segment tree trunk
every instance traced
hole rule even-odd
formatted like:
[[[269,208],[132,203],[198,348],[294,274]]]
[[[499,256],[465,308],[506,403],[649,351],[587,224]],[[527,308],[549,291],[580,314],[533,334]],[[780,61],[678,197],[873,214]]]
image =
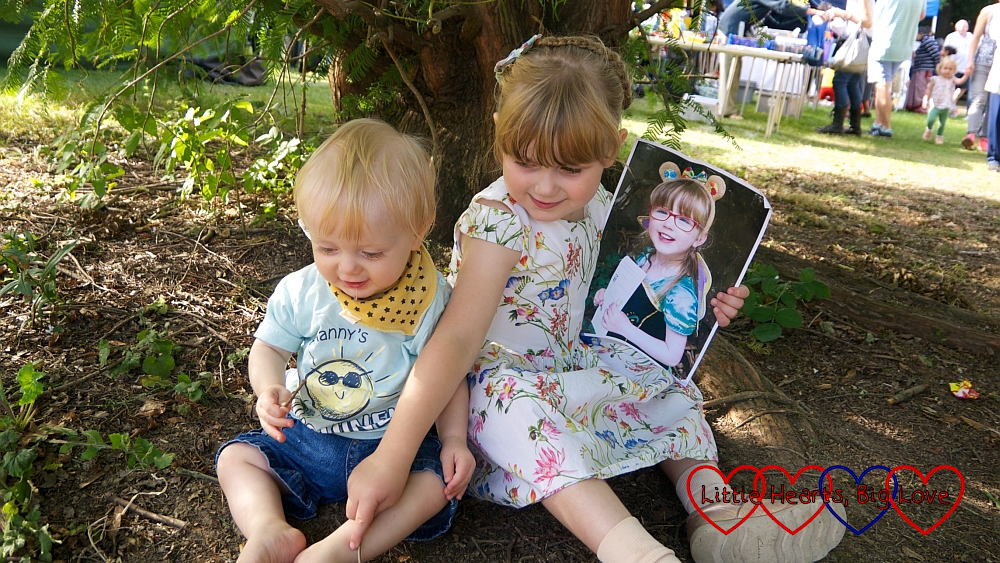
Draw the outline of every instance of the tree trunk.
[[[801,466],[806,458],[806,444],[816,439],[816,434],[802,408],[756,370],[722,334],[716,333],[695,375],[696,383],[704,394],[706,411],[718,417],[713,423],[713,431],[741,444],[751,443],[768,450],[758,463],[771,463],[790,467]],[[740,463],[755,463],[744,456],[739,458]]]
[[[485,187],[500,175],[500,168],[492,154],[495,81],[494,64],[535,33],[562,35],[579,34],[597,35],[614,49],[624,40],[631,13],[632,2],[621,0],[582,0],[561,5],[554,15],[550,6],[543,7],[538,3],[512,3],[501,1],[465,5],[441,23],[440,34],[428,29],[416,40],[408,40],[397,33],[390,46],[406,68],[410,68],[416,60],[419,67],[410,76],[427,105],[438,139],[437,154],[441,155],[438,182],[439,205],[436,226],[431,238],[450,246],[453,225],[474,194]],[[402,93],[408,111],[396,125],[406,132],[431,138],[429,125],[416,95],[407,89]],[[335,103],[354,85],[347,83],[346,77],[331,70],[330,77]]]

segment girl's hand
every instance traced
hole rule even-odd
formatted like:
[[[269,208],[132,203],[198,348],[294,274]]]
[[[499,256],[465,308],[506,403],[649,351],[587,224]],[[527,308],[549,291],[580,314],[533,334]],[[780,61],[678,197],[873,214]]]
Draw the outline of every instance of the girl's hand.
[[[597,307],[601,306],[604,300],[605,289],[601,287],[595,294],[593,300],[593,304]]]
[[[726,327],[737,316],[738,312],[744,305],[744,299],[748,297],[750,293],[746,286],[742,285],[738,287],[730,287],[726,293],[719,292],[716,297],[711,300],[711,304],[713,307],[713,312],[720,327]]]
[[[281,429],[294,426],[294,421],[286,416],[290,409],[286,404],[291,398],[291,394],[283,385],[271,385],[262,390],[258,397],[256,405],[256,412],[263,430],[271,437],[280,443],[286,439]]]
[[[607,308],[602,318],[602,322],[605,328],[616,333],[624,335],[626,331],[630,330],[633,326],[626,315],[622,312],[620,307],[616,302]]]
[[[461,499],[471,479],[475,464],[475,460],[468,448],[465,439],[442,439],[442,447],[440,456],[446,485],[444,491],[446,497],[450,500],[454,498]]]

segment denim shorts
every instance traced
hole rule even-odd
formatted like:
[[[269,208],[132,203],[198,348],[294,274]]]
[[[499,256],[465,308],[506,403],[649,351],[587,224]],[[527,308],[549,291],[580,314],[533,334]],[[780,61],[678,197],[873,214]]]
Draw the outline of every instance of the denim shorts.
[[[335,434],[325,434],[314,431],[296,419],[293,427],[284,429],[285,443],[277,442],[260,429],[242,434],[221,446],[216,455],[216,464],[223,449],[234,443],[245,443],[256,447],[267,459],[270,467],[290,492],[281,496],[286,515],[301,521],[315,516],[319,506],[347,501],[347,479],[359,463],[374,452],[380,443],[379,439],[358,440]],[[458,504],[457,499],[452,499],[444,508],[407,537],[407,541],[428,541],[449,530]],[[437,437],[429,434],[421,443],[410,472],[432,471],[444,481],[440,455],[441,446]]]
[[[877,84],[883,82],[891,84],[895,75],[901,67],[902,62],[874,61],[869,60],[867,78],[869,83]]]

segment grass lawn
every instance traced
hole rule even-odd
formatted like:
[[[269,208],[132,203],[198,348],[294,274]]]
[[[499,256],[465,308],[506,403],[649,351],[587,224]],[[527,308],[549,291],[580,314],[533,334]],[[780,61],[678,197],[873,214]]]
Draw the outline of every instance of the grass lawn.
[[[905,111],[892,114],[893,138],[885,138],[826,135],[814,131],[830,122],[830,108],[806,106],[800,120],[784,116],[776,133],[765,140],[766,113],[757,113],[748,102],[742,121],[724,120],[723,125],[736,138],[738,149],[717,135],[709,124],[693,123],[683,135],[681,150],[696,158],[707,161],[741,175],[749,166],[820,173],[884,183],[888,186],[924,188],[969,194],[1000,202],[1000,174],[988,172],[984,153],[965,150],[960,143],[965,134],[966,123],[961,117],[949,119],[945,132],[945,144],[940,146],[922,140],[921,136],[925,128],[925,116]],[[624,122],[631,135],[641,135],[645,128],[646,119],[654,110],[655,99],[647,98],[636,100]],[[872,119],[862,119],[865,131],[870,127]]]

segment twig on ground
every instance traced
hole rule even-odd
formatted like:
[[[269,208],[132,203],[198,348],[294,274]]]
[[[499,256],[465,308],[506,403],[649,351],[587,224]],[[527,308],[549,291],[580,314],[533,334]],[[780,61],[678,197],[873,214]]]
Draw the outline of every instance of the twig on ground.
[[[762,391],[747,391],[724,397],[703,402],[703,408],[707,409],[743,401],[761,398],[767,399],[784,404],[794,404],[793,400],[787,397],[773,393]]]
[[[220,340],[228,345],[229,345],[228,339],[204,322],[197,316],[187,311],[181,310],[176,311],[191,318],[199,325],[210,332]]]
[[[890,356],[877,354],[871,354],[871,350],[865,348],[861,346],[821,331],[814,330],[806,327],[801,327],[799,330],[829,338],[847,345],[857,350],[861,351],[870,356],[885,359],[893,360],[901,363],[904,360]]]
[[[199,472],[178,467],[174,471],[179,474],[196,478],[212,482],[216,484],[220,484],[218,478]]]
[[[489,561],[489,559],[484,552],[483,552],[478,543],[474,537],[470,537],[471,540],[478,552],[483,558],[484,560]]]
[[[899,392],[898,392],[887,400],[888,404],[891,405],[897,404],[907,400],[924,391],[928,388],[926,384],[920,384]]]
[[[186,522],[181,520],[147,511],[137,507],[128,501],[113,495],[109,497],[109,502],[125,507],[126,511],[131,510],[140,516],[159,523],[180,529],[182,529],[186,526]]]
[[[746,419],[735,426],[734,429],[739,428],[751,422],[756,419],[766,415],[773,414],[788,414],[786,413],[800,414],[795,411],[791,411],[783,409],[777,409],[775,410],[767,410],[751,416]]]

